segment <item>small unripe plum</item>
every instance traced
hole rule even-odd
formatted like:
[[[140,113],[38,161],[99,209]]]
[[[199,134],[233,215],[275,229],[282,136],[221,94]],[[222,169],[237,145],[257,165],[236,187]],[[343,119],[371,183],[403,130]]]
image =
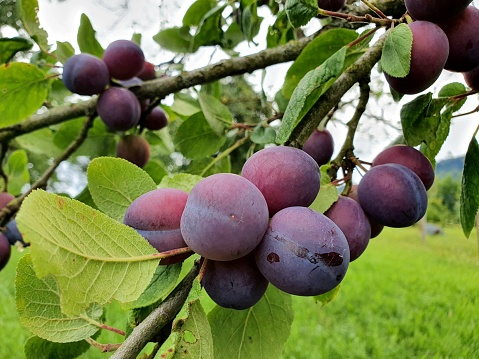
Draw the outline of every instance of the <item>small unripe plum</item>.
[[[265,199],[257,187],[246,179],[238,175],[227,173],[218,173],[205,178],[198,182],[191,191],[181,221],[181,232],[186,243],[192,250],[205,258],[220,261],[228,261],[237,259],[250,253],[260,242],[268,226],[268,209]]]
[[[257,265],[260,271],[269,282],[279,289],[290,294],[304,296],[313,296],[323,294],[335,288],[343,279],[349,266],[350,258],[349,245],[344,235],[337,225],[324,215],[305,207],[289,207],[278,212],[272,217],[266,233],[260,244],[255,250],[255,257]]]
[[[365,250],[371,237],[371,227],[366,215],[358,203],[349,197],[339,196],[338,200],[324,213],[326,217],[332,220],[341,230],[345,236],[349,245],[350,253],[350,262],[351,262],[358,258]]]
[[[423,20],[436,23],[449,20],[448,19],[457,15],[465,9],[473,0],[405,0],[404,3],[410,15],[416,20]]]
[[[110,87],[99,96],[96,107],[99,116],[108,127],[116,131],[125,131],[132,128],[138,124],[141,114],[141,106],[139,101],[135,95],[126,88]]]
[[[393,77],[385,73],[385,77],[391,88],[402,94],[415,94],[423,91],[430,87],[439,77],[448,59],[449,51],[449,42],[447,37],[443,30],[437,25],[427,21],[416,21],[408,25],[412,32],[413,37],[411,53],[410,71],[409,74],[402,78]]]
[[[147,140],[140,136],[131,134],[121,138],[117,145],[117,157],[125,159],[141,168],[146,165],[150,157],[150,146]]]
[[[242,171],[242,176],[252,182],[261,192],[264,196],[268,205],[270,216],[282,209],[294,206],[302,206],[307,207],[313,202],[319,192],[320,184],[320,178],[319,167],[313,158],[305,152],[296,148],[284,146],[277,146],[263,149],[252,155],[244,164]]]
[[[135,229],[141,235],[156,249],[161,252],[187,247],[181,234],[180,227],[180,221],[189,195],[185,192],[177,189],[167,188],[161,188],[143,194],[132,202],[125,213],[123,223]],[[192,254],[182,254],[171,257],[162,259],[160,265],[166,265],[176,263],[182,261]]]
[[[466,83],[471,89],[475,91],[479,91],[479,66],[468,72],[464,72],[463,75]]]
[[[448,58],[444,68],[449,71],[462,72],[470,71],[479,65],[479,33],[478,29],[479,19],[479,10],[473,6],[468,6],[464,11],[457,16],[439,24],[447,36],[450,48]]]
[[[317,163],[320,167],[330,161],[334,151],[334,141],[332,136],[330,132],[326,129],[321,131],[317,129],[315,129],[308,139],[307,139],[302,148],[305,152],[309,154]]]
[[[138,77],[142,80],[145,81],[152,80],[156,78],[156,72],[155,65],[150,62],[145,61],[144,66],[140,73],[136,76]]]
[[[324,10],[333,11],[337,11],[343,7],[345,5],[346,1],[347,0],[318,0],[318,7]]]
[[[8,240],[3,233],[0,233],[0,270],[4,268],[8,262],[10,258],[11,254],[11,248],[10,244]]]
[[[70,57],[65,64],[63,70],[62,78],[64,85],[72,92],[81,95],[92,95],[101,93],[108,85],[110,81],[109,71],[107,65],[101,59],[89,54],[78,54]]]
[[[109,45],[105,50],[103,56],[103,60],[107,65],[112,77],[119,80],[126,80],[138,75],[142,71],[145,61],[144,53],[138,45],[129,40],[116,40]]]
[[[413,147],[405,145],[395,145],[390,147],[389,147],[379,153],[372,162],[372,167],[373,166],[389,163],[396,163],[407,167],[417,174],[427,190],[432,186],[435,178],[435,174],[433,166],[427,157],[419,151]]]
[[[358,186],[358,194],[359,202],[366,214],[385,226],[398,228],[410,226],[420,220],[426,212],[428,200],[426,190],[420,178],[411,170],[403,165],[392,163],[373,166],[363,177]]]
[[[239,310],[243,310],[251,307],[257,303],[263,296],[268,286],[268,282],[261,273],[256,265],[254,255],[251,253],[244,257],[231,261],[221,261],[207,260],[205,267],[204,274],[201,282],[208,294],[215,303],[223,307]]]
[[[150,130],[159,130],[167,126],[168,124],[168,116],[165,112],[161,107],[155,107],[146,117],[145,127]]]

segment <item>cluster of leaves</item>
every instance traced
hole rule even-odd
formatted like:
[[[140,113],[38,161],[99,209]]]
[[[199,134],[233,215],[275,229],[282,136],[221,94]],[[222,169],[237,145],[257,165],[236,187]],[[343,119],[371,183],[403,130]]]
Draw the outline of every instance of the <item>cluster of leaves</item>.
[[[242,41],[253,42],[262,20],[256,9],[262,2],[243,0],[236,2],[196,0],[186,13],[181,27],[161,30],[154,38],[162,47],[176,53],[191,53],[203,46],[218,46],[231,55],[231,59],[207,68],[203,73],[180,74],[147,82],[135,90],[140,97],[160,99],[175,92],[171,106],[164,106],[171,120],[167,130],[145,132],[152,149],[152,159],[142,170],[123,160],[111,158],[118,136],[93,117],[96,98],[84,102],[72,97],[61,82],[56,68],[74,54],[74,48],[69,42],[58,42],[51,51],[46,32],[39,26],[37,0],[18,0],[18,14],[29,39],[1,39],[0,76],[0,135],[3,187],[19,198],[0,213],[2,224],[20,208],[16,221],[31,247],[19,263],[16,282],[18,310],[23,324],[35,335],[26,345],[26,354],[41,350],[79,355],[85,350],[84,340],[105,350],[142,347],[142,335],[159,342],[157,350],[168,358],[229,358],[234,356],[272,358],[280,354],[292,321],[291,297],[271,287],[259,303],[247,311],[234,311],[217,307],[206,313],[196,274],[199,265],[189,263],[158,267],[161,256],[135,231],[121,223],[127,207],[137,196],[159,187],[171,187],[188,191],[203,177],[220,172],[237,172],[249,154],[269,144],[299,144],[325,118],[349,89],[359,82],[366,81],[378,60],[388,73],[404,75],[408,68],[412,37],[406,26],[397,26],[371,44],[376,28],[368,28],[362,33],[346,28],[322,29],[314,37],[296,40],[295,26],[304,25],[319,13],[315,0],[288,0],[283,4],[269,0],[268,5],[276,20],[269,28],[266,40],[269,49],[255,57],[239,59],[233,49]],[[433,163],[449,132],[452,118],[465,102],[467,90],[463,84],[454,83],[444,87],[436,97],[431,93],[420,95],[402,107],[401,118],[405,143],[420,147]],[[293,59],[283,86],[276,96],[273,111],[265,105],[265,96],[257,96],[244,79],[225,78]],[[470,234],[479,205],[477,193],[479,146],[473,135],[465,161],[461,200],[461,220],[466,236]],[[43,191],[56,168],[65,160],[85,166],[84,157],[89,163],[86,173],[88,185],[75,199]],[[97,330],[112,330],[104,322],[102,307],[115,299],[130,315],[127,327],[117,332],[128,337],[122,346],[103,346],[94,340]],[[87,16],[82,14],[77,40],[80,51],[102,56],[103,49]],[[322,170],[321,190],[312,208],[324,213],[339,195],[326,165]],[[158,339],[160,328],[142,329],[157,312],[168,311],[171,317],[161,324],[172,330],[166,341]],[[353,130],[332,166],[350,171],[354,134]],[[40,52],[25,57],[31,61],[9,62],[36,44]],[[249,108],[244,100],[234,103],[244,95],[265,109]],[[318,301],[328,302],[335,292]],[[382,19],[375,24],[393,24]]]

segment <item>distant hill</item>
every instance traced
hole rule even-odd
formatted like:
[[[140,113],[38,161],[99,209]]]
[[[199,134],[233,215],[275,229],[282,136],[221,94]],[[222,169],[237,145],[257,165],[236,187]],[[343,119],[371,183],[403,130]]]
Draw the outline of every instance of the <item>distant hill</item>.
[[[436,176],[440,177],[444,177],[450,175],[453,177],[460,178],[462,175],[465,157],[463,156],[461,157],[453,158],[444,160],[437,162],[436,167]]]

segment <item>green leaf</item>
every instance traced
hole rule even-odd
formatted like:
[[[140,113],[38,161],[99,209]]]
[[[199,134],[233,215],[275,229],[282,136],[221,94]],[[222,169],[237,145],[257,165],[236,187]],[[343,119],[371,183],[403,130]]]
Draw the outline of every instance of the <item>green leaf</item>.
[[[204,115],[210,126],[218,136],[222,136],[224,133],[225,127],[230,127],[233,121],[233,117],[230,112],[228,108],[220,101],[216,98],[204,92],[200,92],[198,96],[198,100],[202,111]]]
[[[50,81],[47,74],[34,65],[23,63],[12,63],[12,64],[0,66],[0,111],[1,115],[0,122],[0,127],[11,125],[15,124],[27,118],[40,108],[46,98],[47,98],[50,86]]]
[[[176,284],[181,271],[182,264],[180,263],[170,265],[162,265],[158,266],[150,283],[146,289],[136,301],[127,304],[127,308],[139,308],[148,306],[165,298],[167,294],[169,294]]]
[[[293,93],[283,117],[282,122],[277,134],[276,143],[281,144],[287,141],[294,129],[300,122],[306,114],[342,73],[347,51],[347,47],[343,47],[326,60],[322,65],[315,69],[308,72],[301,80]]]
[[[386,40],[383,49],[381,59],[381,65],[384,71],[391,76],[397,78],[403,78],[409,74],[410,68],[412,43],[413,39],[412,32],[407,24],[400,24],[391,31]]]
[[[33,45],[30,41],[24,38],[16,37],[12,38],[0,38],[0,65],[9,62],[15,55],[17,53],[21,51],[27,51],[31,49]]]
[[[318,302],[322,304],[321,307],[329,303],[336,298],[337,294],[338,294],[340,289],[340,285],[337,286],[328,292],[325,293],[321,295],[315,296],[313,297],[315,300],[317,304]]]
[[[150,159],[150,160],[143,168],[143,169],[153,180],[156,184],[160,183],[161,179],[169,174],[169,173],[167,169],[163,163],[159,160],[155,159]]]
[[[223,38],[222,47],[225,49],[233,49],[240,43],[245,40],[245,36],[241,30],[240,25],[236,22],[232,22],[225,32],[224,31]]]
[[[197,0],[189,7],[185,14],[183,18],[183,26],[199,26],[203,18],[209,11],[215,7],[217,1],[211,0]]]
[[[193,283],[193,287],[182,309],[178,314],[173,322],[171,335],[161,348],[160,353],[161,358],[174,359],[214,359],[214,354],[213,341],[211,331],[206,314],[200,302],[200,293],[201,287],[197,280]]]
[[[277,359],[283,350],[284,344],[289,336],[291,326],[293,319],[293,313],[291,296],[277,289],[270,285],[262,299],[254,306],[245,310],[237,310],[222,308],[218,306],[211,311],[208,316],[212,331],[215,351],[215,359],[245,358],[266,359]]]
[[[222,43],[223,36],[223,32],[221,27],[222,13],[226,7],[226,3],[225,5],[219,5],[207,12],[203,17],[195,34],[193,38],[194,47],[197,49],[201,46],[209,46],[218,45]]]
[[[181,124],[174,138],[174,142],[176,146],[186,158],[198,159],[215,154],[225,142],[225,137],[217,135],[213,129],[210,126],[203,113],[200,112],[191,116]]]
[[[259,17],[257,13],[257,5],[255,1],[250,4],[245,6],[245,4],[241,1],[241,30],[245,37],[249,41],[253,41],[253,38],[258,34],[262,19],[264,18]]]
[[[42,51],[48,51],[48,35],[46,31],[40,27],[39,21],[37,15],[39,9],[38,0],[18,0],[16,1],[19,17],[22,22],[24,28],[30,36],[39,46]]]
[[[120,158],[104,157],[100,157],[92,160],[88,167],[87,172],[89,187],[93,200],[100,210],[107,214],[114,219],[121,222],[127,209],[134,200],[145,193],[156,189],[156,184],[152,179],[145,171],[125,160]]]
[[[288,19],[285,11],[281,9],[276,15],[276,19],[274,24],[269,27],[266,40],[267,42],[267,48],[273,48],[286,43],[291,40],[295,40],[296,36],[295,31]]]
[[[465,158],[464,167],[462,177],[462,182],[460,200],[460,218],[463,231],[466,237],[469,237],[471,232],[475,225],[476,221],[476,217],[479,207],[479,193],[477,190],[479,187],[479,146],[475,137],[473,137],[469,145]]]
[[[10,193],[14,194],[16,196],[20,194],[24,185],[30,182],[30,176],[28,168],[28,157],[26,151],[22,150],[15,150],[10,154],[5,171],[8,177],[9,181],[8,189]]]
[[[273,128],[269,127],[265,127],[261,125],[260,125],[256,127],[255,128],[250,138],[252,142],[260,144],[270,144],[275,142],[276,135],[276,131]]]
[[[425,119],[430,108],[433,102],[432,93],[427,93],[417,97],[413,100],[403,106],[400,112],[401,122],[405,139],[408,145],[412,146],[416,146],[432,136],[437,128],[437,124],[429,123]]]
[[[339,29],[332,29],[323,33],[306,46],[298,57],[288,70],[285,78],[285,82],[283,86],[282,93],[287,99],[291,98],[293,92],[304,75],[311,70],[319,66],[330,57],[344,46],[357,39],[358,35],[356,31],[347,29],[337,28]]]
[[[214,165],[210,167],[210,163],[214,160],[210,158],[205,158],[191,161],[187,168],[187,172],[191,174],[200,175],[204,177],[210,176],[210,175],[218,173],[231,173],[232,170],[231,165],[231,156],[226,156],[219,160],[220,161],[215,161]],[[208,169],[205,173],[204,170],[208,165]]]
[[[172,52],[177,53],[187,53],[194,52],[198,49],[192,46],[193,38],[189,32],[190,28],[186,26],[181,27],[174,27],[162,30],[160,30],[157,34],[153,36],[154,41],[158,43],[161,47]]]
[[[68,42],[63,42],[57,41],[57,48],[55,52],[56,55],[58,60],[63,64],[65,64],[68,59],[69,58],[75,54],[75,51],[72,45]]]
[[[158,186],[158,188],[173,188],[182,190],[189,193],[192,189],[203,177],[186,173],[180,173],[170,176],[165,176],[162,180]]]
[[[61,295],[62,312],[71,315],[78,315],[94,303],[102,305],[114,300],[124,303],[136,300],[150,283],[159,261],[152,255],[158,253],[146,240],[133,229],[120,223],[80,202],[36,189],[25,199],[16,219],[25,241],[31,242],[30,251],[35,271],[42,278],[50,274],[56,277]]]
[[[311,19],[317,15],[319,10],[317,0],[286,0],[285,9],[289,19],[292,25],[296,28],[307,24]]]
[[[61,343],[78,341],[90,337],[100,329],[89,321],[96,320],[102,315],[101,310],[90,313],[91,318],[85,313],[74,317],[68,316],[62,313],[62,309],[60,303],[60,291],[57,283],[54,277],[50,275],[39,279],[35,272],[30,254],[26,254],[18,263],[15,283],[16,295],[16,303],[21,322],[26,328],[36,335],[47,340]]]
[[[80,21],[80,24],[77,35],[77,39],[78,45],[82,53],[88,53],[96,56],[100,58],[102,57],[104,50],[100,43],[98,41],[95,36],[96,32],[93,27],[87,15],[82,13]]]
[[[86,352],[90,348],[90,344],[84,340],[76,342],[66,343],[56,343],[34,336],[28,339],[25,344],[24,351],[26,359],[54,359],[75,358]]]
[[[339,195],[337,187],[331,184],[327,184],[321,186],[320,190],[317,196],[313,202],[309,207],[310,208],[318,212],[323,213],[327,211],[338,199]]]

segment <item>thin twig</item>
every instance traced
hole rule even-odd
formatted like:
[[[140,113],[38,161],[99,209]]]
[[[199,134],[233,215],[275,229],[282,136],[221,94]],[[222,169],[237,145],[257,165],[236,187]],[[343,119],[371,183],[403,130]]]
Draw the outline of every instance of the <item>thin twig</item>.
[[[121,346],[121,343],[113,344],[102,344],[97,342],[91,338],[86,338],[88,339],[85,339],[89,344],[101,350],[103,353],[115,351]]]

